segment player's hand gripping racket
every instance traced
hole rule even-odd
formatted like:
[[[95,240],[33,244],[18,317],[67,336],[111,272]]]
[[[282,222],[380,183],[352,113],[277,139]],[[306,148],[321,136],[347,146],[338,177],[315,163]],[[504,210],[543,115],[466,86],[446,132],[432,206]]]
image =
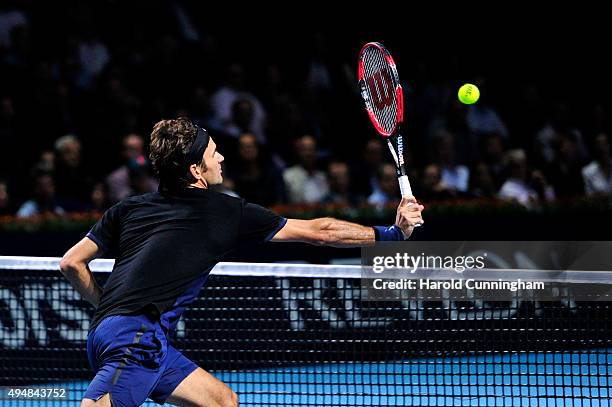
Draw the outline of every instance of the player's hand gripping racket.
[[[389,52],[381,43],[371,42],[364,45],[359,54],[358,71],[358,78],[362,97],[369,117],[378,133],[386,140],[396,165],[398,180],[402,197],[413,197],[412,191],[404,164],[403,141],[400,130],[403,119],[403,93],[395,63]]]

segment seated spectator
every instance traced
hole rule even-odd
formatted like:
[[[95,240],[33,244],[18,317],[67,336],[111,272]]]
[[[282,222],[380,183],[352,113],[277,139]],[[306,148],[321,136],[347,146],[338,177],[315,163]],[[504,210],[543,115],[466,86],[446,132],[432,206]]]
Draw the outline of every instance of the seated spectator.
[[[530,174],[530,183],[538,195],[538,199],[539,203],[548,203],[553,202],[556,198],[555,194],[554,189],[548,182],[542,171],[538,169],[533,169]]]
[[[475,134],[480,135],[494,132],[506,138],[508,137],[508,131],[506,126],[496,111],[492,108],[481,103],[477,103],[469,107],[467,116],[467,120],[470,130]]]
[[[555,152],[553,160],[547,168],[546,172],[554,188],[556,195],[560,197],[573,197],[584,194],[584,187],[581,170],[585,163],[580,152],[575,138],[566,133],[559,133],[554,145]]]
[[[142,137],[136,134],[129,134],[123,138],[123,149],[122,154],[125,161],[125,164],[116,169],[107,176],[106,181],[108,188],[110,202],[115,203],[127,197],[138,193],[134,188],[133,181],[130,176],[130,166],[136,168],[140,165],[144,165],[147,161],[144,155],[144,143]],[[140,181],[140,187],[137,191],[143,191],[142,193],[157,191],[158,184],[154,177],[145,174],[137,174],[144,176]]]
[[[542,128],[537,133],[535,137],[535,150],[537,161],[543,165],[550,165],[555,159],[557,151],[556,146],[560,143],[559,138],[563,136],[569,137],[576,144],[576,154],[580,160],[586,160],[587,156],[587,151],[582,134],[578,129],[571,125],[570,120],[571,114],[567,105],[562,103],[555,106],[550,118]]]
[[[350,182],[351,184],[349,169],[346,163],[339,161],[331,161],[328,166],[328,174],[329,193],[323,198],[322,202],[349,206],[355,206],[359,203],[359,199],[350,190]]]
[[[456,190],[447,186],[442,180],[442,172],[440,167],[436,164],[430,164],[425,167],[421,181],[420,190],[418,197],[424,201],[432,201],[448,199],[452,198],[456,196]]]
[[[211,97],[211,105],[216,122],[223,127],[232,121],[232,110],[236,101],[240,99],[245,99],[249,101],[252,107],[252,113],[248,127],[261,143],[266,143],[264,131],[266,120],[266,113],[260,101],[252,94],[245,90],[245,75],[243,67],[237,64],[233,64],[228,69],[228,74],[226,83],[219,88]],[[217,126],[211,125],[214,130]]]
[[[480,162],[474,167],[470,177],[469,195],[476,198],[494,198],[497,191],[497,187],[489,170],[489,168],[484,162]]]
[[[61,206],[67,211],[77,211],[85,209],[89,200],[90,184],[90,178],[82,163],[81,154],[81,142],[74,135],[66,135],[56,140],[55,145],[57,156],[55,164],[54,178],[58,200],[61,201]]]
[[[541,171],[534,171],[530,173],[525,152],[519,148],[508,152],[506,156],[506,165],[510,174],[508,179],[502,186],[498,194],[500,199],[516,201],[529,209],[533,209],[541,203],[554,200],[555,196],[553,190],[547,183]]]
[[[55,193],[55,184],[51,175],[46,173],[39,173],[35,176],[34,183],[34,189],[33,198],[25,202],[18,210],[16,216],[22,218],[40,215],[50,214],[61,215],[65,214],[65,210],[60,206],[58,205]]]
[[[14,214],[14,210],[10,195],[9,194],[8,186],[8,182],[0,177],[0,216],[5,215],[10,215]]]
[[[504,170],[505,170],[503,163],[505,150],[502,138],[498,133],[489,133],[482,136],[480,141],[482,162],[487,165],[490,174],[497,189],[500,188],[505,178]]]
[[[455,158],[455,147],[453,135],[447,131],[440,131],[435,139],[435,144],[436,148],[435,152],[436,160],[442,171],[441,174],[441,180],[447,187],[462,192],[466,192],[468,188],[469,176],[469,170],[466,166],[457,164]]]
[[[240,136],[238,143],[238,158],[232,165],[229,174],[234,183],[234,189],[239,196],[250,202],[256,203],[264,206],[268,206],[284,202],[285,198],[284,182],[280,172],[262,151],[261,147],[253,134],[247,133]]]
[[[389,163],[385,163],[380,166],[378,173],[378,178],[379,190],[372,193],[367,200],[368,204],[376,206],[380,208],[392,203],[398,202],[401,198],[398,181],[396,173],[396,169],[394,165]]]
[[[328,186],[325,174],[321,171],[317,169],[317,148],[315,139],[309,135],[305,135],[295,140],[295,152],[297,157],[298,163],[284,171],[283,176],[290,204],[291,203],[309,203],[320,202],[328,193]]]
[[[610,154],[610,147],[608,135],[604,133],[600,133],[595,137],[593,152],[594,160],[582,169],[582,176],[584,181],[585,191],[587,195],[601,195],[610,196],[612,193],[612,160]]]
[[[254,109],[252,102],[248,99],[240,98],[233,103],[231,110],[232,114],[230,120],[224,124],[222,128],[218,129],[227,135],[234,138],[238,138],[241,134],[248,133],[255,135],[260,144],[266,144],[266,138],[262,133],[256,134],[251,126],[253,121]]]
[[[380,187],[378,181],[378,173],[380,166],[385,162],[385,147],[379,138],[374,138],[368,140],[363,150],[363,159],[354,165],[355,170],[352,178],[360,181],[355,185],[357,194],[363,196],[369,196],[373,193],[379,191]]]
[[[91,193],[90,206],[90,210],[102,213],[108,209],[111,206],[109,198],[107,185],[103,182],[96,182],[93,187]]]
[[[55,170],[55,165],[56,157],[54,151],[50,150],[46,150],[41,153],[39,160],[34,167],[35,171],[45,172],[49,173],[53,173]]]

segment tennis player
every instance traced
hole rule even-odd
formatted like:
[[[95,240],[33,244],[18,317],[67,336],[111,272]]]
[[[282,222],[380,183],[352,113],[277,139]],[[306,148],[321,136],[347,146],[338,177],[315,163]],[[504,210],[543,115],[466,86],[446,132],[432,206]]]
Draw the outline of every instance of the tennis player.
[[[264,208],[207,188],[222,182],[221,163],[225,160],[206,131],[185,118],[159,121],[154,127],[151,136],[150,157],[160,180],[159,192],[127,198],[110,208],[86,236],[66,253],[61,262],[61,271],[77,291],[96,308],[88,336],[87,349],[89,361],[96,374],[84,395],[81,406],[131,407],[141,405],[148,397],[160,404],[168,403],[183,406],[238,406],[238,396],[226,385],[198,366],[171,345],[170,339],[182,312],[195,299],[214,265],[239,246],[268,241],[286,242],[293,241],[342,247],[370,245],[377,240],[404,240],[410,236],[416,223],[422,223],[421,211],[425,209],[412,198],[402,200],[397,210],[396,225],[369,227],[330,218],[307,220],[285,219]],[[89,261],[111,249],[116,250],[117,256],[113,270],[103,289],[97,283],[88,267]]]

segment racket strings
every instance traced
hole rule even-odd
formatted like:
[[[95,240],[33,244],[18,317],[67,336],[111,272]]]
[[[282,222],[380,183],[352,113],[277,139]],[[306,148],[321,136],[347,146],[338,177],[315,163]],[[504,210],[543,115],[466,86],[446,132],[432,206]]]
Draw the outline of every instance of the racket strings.
[[[398,103],[395,88],[390,70],[389,64],[382,51],[374,47],[366,49],[363,56],[365,88],[371,103],[372,111],[383,130],[388,133],[392,132],[396,126],[397,122],[397,111]],[[380,108],[375,101],[384,98],[391,102]],[[373,93],[378,91],[378,95]],[[377,74],[380,77],[376,78]]]

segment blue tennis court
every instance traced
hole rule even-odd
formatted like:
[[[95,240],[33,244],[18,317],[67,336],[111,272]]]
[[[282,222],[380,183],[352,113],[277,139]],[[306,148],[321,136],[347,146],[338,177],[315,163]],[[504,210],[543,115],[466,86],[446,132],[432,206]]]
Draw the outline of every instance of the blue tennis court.
[[[612,393],[612,355],[609,350],[603,349],[582,353],[540,353],[479,355],[473,357],[416,359],[393,363],[350,363],[306,366],[245,372],[217,372],[216,376],[234,388],[239,393],[241,405],[256,406],[307,406],[311,405],[346,406],[526,406],[609,406]],[[75,401],[3,401],[7,407],[44,406],[53,407],[75,405]],[[84,382],[54,383],[53,387],[66,387],[71,389],[70,399],[76,400],[76,393],[84,391],[88,383]],[[148,401],[147,406],[156,405]]]

